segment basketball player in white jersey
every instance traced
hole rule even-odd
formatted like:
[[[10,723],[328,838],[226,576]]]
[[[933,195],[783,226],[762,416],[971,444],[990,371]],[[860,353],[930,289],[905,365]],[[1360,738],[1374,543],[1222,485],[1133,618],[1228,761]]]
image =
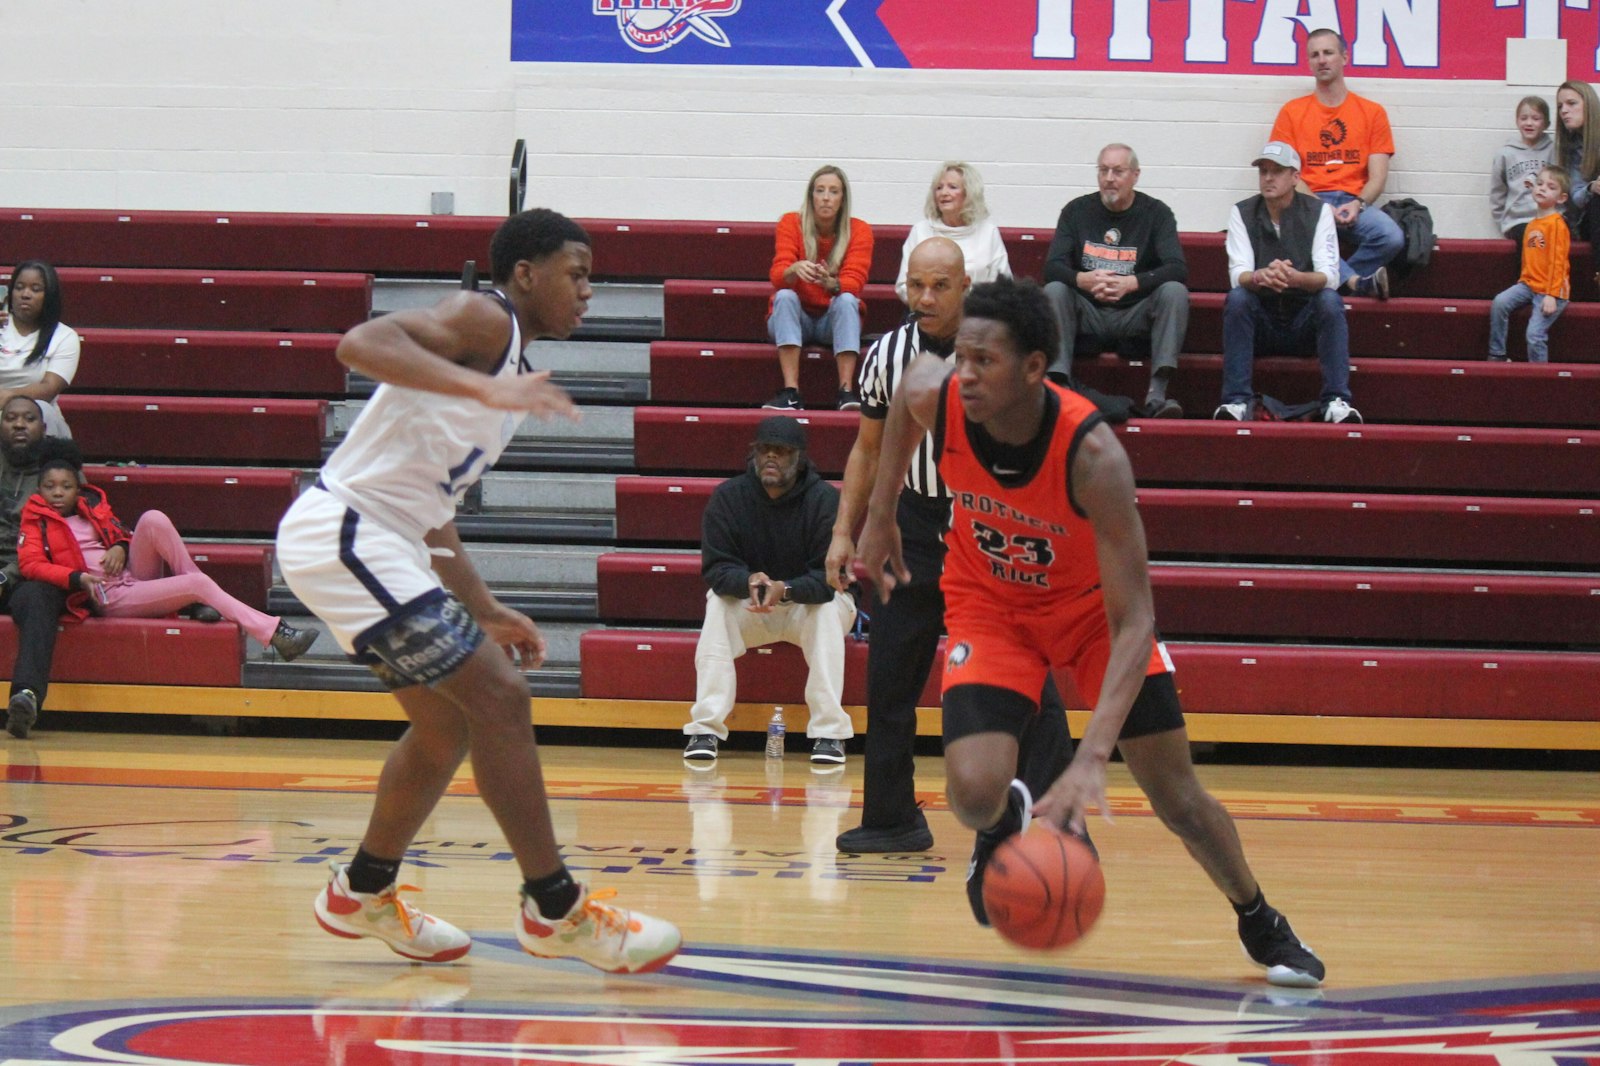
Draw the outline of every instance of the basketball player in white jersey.
[[[371,668],[398,699],[411,724],[385,763],[363,844],[349,865],[333,864],[329,883],[315,901],[316,918],[326,931],[345,938],[375,937],[406,958],[440,963],[464,956],[472,944],[466,933],[402,900],[397,877],[401,859],[468,754],[480,793],[509,841],[524,880],[516,932],[521,945],[534,956],[577,958],[610,973],[659,970],[677,951],[682,937],[669,922],[607,905],[571,877],[557,851],[531,718],[530,692],[512,657],[535,669],[545,660],[546,644],[534,622],[496,600],[467,557],[453,521],[459,497],[496,461],[525,415],[577,417],[569,395],[524,361],[524,343],[534,337],[567,338],[579,324],[592,294],[590,241],[582,227],[554,211],[535,209],[510,217],[491,241],[493,293],[456,293],[428,310],[394,312],[347,332],[336,351],[341,363],[382,383],[312,487],[292,506],[280,525],[277,548],[282,574],[300,601],[324,620],[345,652]]]

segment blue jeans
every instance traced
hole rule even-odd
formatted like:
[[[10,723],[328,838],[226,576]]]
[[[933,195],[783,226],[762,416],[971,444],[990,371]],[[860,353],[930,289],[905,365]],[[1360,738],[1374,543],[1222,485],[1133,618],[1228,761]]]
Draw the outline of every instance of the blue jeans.
[[[1516,310],[1530,303],[1532,308],[1526,335],[1527,358],[1530,363],[1543,363],[1548,361],[1548,334],[1550,328],[1563,312],[1569,301],[1557,299],[1555,311],[1547,316],[1542,310],[1543,296],[1520,281],[1495,296],[1491,309],[1489,355],[1491,359],[1502,360],[1506,358],[1506,343],[1510,316]]]
[[[1344,285],[1354,277],[1367,278],[1394,259],[1404,245],[1404,235],[1398,224],[1384,212],[1374,207],[1362,209],[1352,224],[1338,227],[1341,240],[1353,240],[1356,246],[1349,259],[1340,261],[1340,286]],[[1354,194],[1338,191],[1328,191],[1315,194],[1333,209],[1359,199]]]
[[[779,289],[776,293],[767,326],[770,338],[780,347],[801,346],[806,343],[830,345],[836,355],[858,353],[860,346],[861,322],[860,301],[852,294],[842,292],[834,296],[827,310],[821,316],[813,317],[805,311],[796,292],[789,289]]]
[[[1259,296],[1241,286],[1231,289],[1225,302],[1223,322],[1223,403],[1248,402],[1253,398],[1253,360],[1258,355],[1300,355],[1314,345],[1321,366],[1323,382],[1320,400],[1325,404],[1335,397],[1350,401],[1349,380],[1348,330],[1343,302],[1335,290],[1325,288],[1314,295],[1288,322],[1268,313]]]

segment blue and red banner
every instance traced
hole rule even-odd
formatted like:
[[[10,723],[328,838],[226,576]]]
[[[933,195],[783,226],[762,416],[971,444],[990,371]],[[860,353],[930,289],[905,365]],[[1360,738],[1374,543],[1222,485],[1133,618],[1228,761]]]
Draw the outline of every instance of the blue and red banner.
[[[1352,72],[1369,76],[1503,80],[1507,38],[1561,36],[1568,44],[1568,71],[1551,71],[1551,86],[1569,77],[1592,81],[1600,70],[1600,0],[1304,0],[983,0],[682,0],[513,0],[512,57],[513,61],[1006,70],[1064,70],[1303,75],[1302,43],[1308,28],[1338,28],[1350,42]]]

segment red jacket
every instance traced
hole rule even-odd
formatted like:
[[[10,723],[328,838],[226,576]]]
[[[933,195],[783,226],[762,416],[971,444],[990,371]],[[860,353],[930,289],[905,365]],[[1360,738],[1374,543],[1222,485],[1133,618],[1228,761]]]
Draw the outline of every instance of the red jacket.
[[[89,592],[74,589],[73,575],[87,570],[87,564],[67,519],[50,506],[40,494],[35,493],[25,504],[21,516],[18,550],[19,569],[25,579],[51,583],[71,591],[67,599],[66,619],[81,621],[90,616]],[[104,546],[126,545],[130,539],[128,532],[114,514],[103,491],[85,484],[80,491],[77,514],[90,522]]]

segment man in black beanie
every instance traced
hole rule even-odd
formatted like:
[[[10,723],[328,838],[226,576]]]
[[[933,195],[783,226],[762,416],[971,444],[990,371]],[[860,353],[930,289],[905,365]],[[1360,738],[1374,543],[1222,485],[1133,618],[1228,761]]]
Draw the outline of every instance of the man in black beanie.
[[[843,741],[853,736],[853,726],[841,703],[844,669],[844,639],[857,614],[852,594],[829,587],[824,568],[839,499],[838,490],[822,478],[807,458],[804,426],[792,416],[766,417],[757,427],[746,471],[716,487],[702,518],[702,574],[708,586],[706,615],[696,652],[697,696],[684,731],[688,738],[683,757],[693,766],[713,766],[736,695],[735,660],[748,649],[782,641],[799,645],[810,669],[805,694],[810,716],[807,735],[813,742],[811,761],[823,768],[844,763]]]

